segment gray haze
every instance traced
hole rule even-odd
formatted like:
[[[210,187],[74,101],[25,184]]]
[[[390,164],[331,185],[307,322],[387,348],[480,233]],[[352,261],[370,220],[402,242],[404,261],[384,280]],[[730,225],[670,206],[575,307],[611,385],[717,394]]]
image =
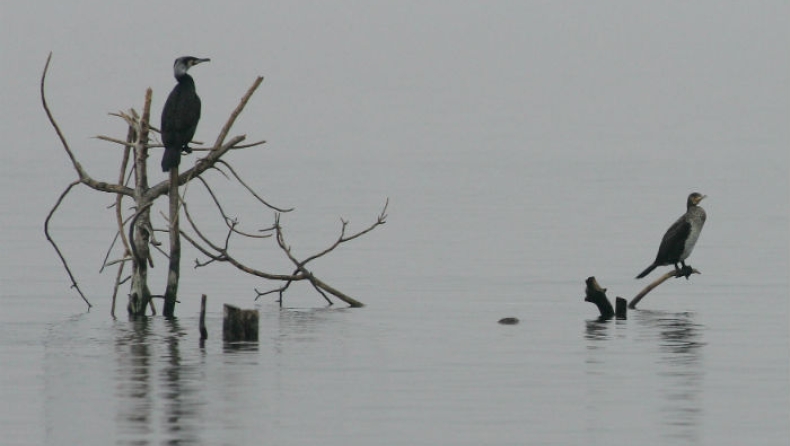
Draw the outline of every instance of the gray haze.
[[[56,5],[5,6],[3,16],[2,124],[6,135],[15,135],[4,168],[3,181],[35,181],[36,187],[3,186],[3,221],[7,240],[25,239],[23,256],[34,255],[43,265],[58,265],[39,233],[40,223],[57,195],[75,176],[38,103],[38,80],[48,51],[54,51],[48,96],[62,128],[86,168],[97,178],[115,178],[118,149],[91,138],[98,134],[122,135],[122,124],[105,113],[141,106],[145,87],[153,87],[155,117],[172,85],[172,59],[185,53],[213,58],[193,71],[205,108],[196,138],[210,141],[256,75],[267,77],[261,89],[234,131],[270,142],[264,149],[239,155],[243,169],[269,197],[310,213],[310,198],[333,210],[332,223],[350,202],[373,212],[398,183],[411,195],[392,197],[392,225],[380,236],[395,243],[417,237],[460,239],[475,243],[477,230],[457,215],[438,214],[428,220],[409,213],[414,195],[430,193],[441,204],[478,192],[487,204],[497,195],[517,213],[539,195],[565,201],[570,194],[590,207],[543,218],[570,219],[576,237],[602,236],[608,245],[654,239],[667,223],[640,226],[627,235],[616,228],[589,228],[578,216],[594,212],[650,215],[667,220],[682,207],[683,197],[694,188],[713,196],[717,207],[738,209],[740,215],[769,211],[787,216],[788,64],[787,3],[716,2],[672,3],[616,2],[516,2],[512,3],[402,2],[390,6],[359,3],[290,2],[286,5],[236,2],[196,7],[187,2],[145,3],[69,2]],[[492,160],[570,170],[596,160],[604,164],[584,189],[567,190],[566,172],[557,169],[556,182],[536,190],[523,190],[521,183],[497,177],[496,167],[470,166],[455,178],[416,177],[414,165],[450,166],[477,152]],[[782,183],[755,185],[760,194],[744,202],[713,189],[715,181],[746,182],[743,159],[774,175],[752,180],[783,179]],[[524,228],[509,227],[493,212],[481,207],[491,231],[473,251],[486,256],[511,245]],[[295,185],[308,181],[291,173],[294,165],[331,162],[337,163],[308,198],[291,195]],[[588,260],[561,259],[571,275],[585,274]],[[654,166],[647,178],[631,179],[627,166]],[[594,184],[613,181],[619,196],[601,195]],[[465,270],[461,258],[443,262],[442,268]],[[556,237],[540,237],[540,251],[549,252]],[[621,261],[629,266],[646,261],[642,256]],[[93,207],[91,218],[101,218],[101,207]],[[85,200],[106,203],[85,192]]]
[[[47,85],[49,104],[74,151],[94,178],[110,181],[116,178],[120,149],[92,137],[101,134],[124,138],[125,126],[106,113],[141,107],[147,86],[154,90],[152,113],[156,118],[173,83],[172,61],[182,55],[212,58],[192,71],[204,111],[195,139],[210,143],[256,75],[266,79],[231,133],[268,141],[262,148],[233,153],[230,160],[272,203],[298,209],[284,218],[294,248],[305,255],[335,238],[341,215],[357,230],[373,220],[388,196],[390,222],[320,266],[326,279],[364,301],[370,307],[314,328],[316,338],[350,335],[360,357],[381,366],[360,374],[363,389],[346,409],[365,418],[357,428],[386,444],[398,444],[399,426],[419,423],[397,370],[404,366],[438,432],[454,431],[452,444],[519,444],[518,426],[544,426],[536,438],[559,445],[591,439],[572,422],[564,430],[550,413],[575,416],[599,403],[609,419],[644,409],[646,417],[621,435],[593,429],[603,444],[647,444],[638,432],[676,432],[690,445],[728,438],[714,427],[737,425],[746,439],[765,432],[768,445],[786,437],[788,412],[788,151],[790,147],[790,5],[786,2],[226,2],[81,2],[7,2],[0,16],[2,126],[6,159],[2,166],[0,297],[6,302],[0,346],[0,399],[18,409],[1,416],[2,430],[13,424],[33,443],[59,443],[35,426],[59,433],[70,410],[68,388],[80,388],[51,369],[68,363],[70,347],[114,334],[106,301],[115,273],[96,273],[114,232],[109,198],[81,189],[70,197],[54,225],[82,286],[97,307],[87,316],[41,229],[48,211],[75,174],[39,103],[38,86],[47,53],[54,52]],[[640,344],[666,335],[666,327],[643,314],[617,332],[627,344],[607,350],[634,354],[634,361],[597,357],[583,323],[595,310],[581,301],[584,279],[593,274],[616,295],[632,296],[645,284],[632,278],[652,261],[663,231],[681,212],[689,191],[707,193],[708,223],[690,260],[704,274],[645,300],[645,306],[678,312],[693,342],[688,381],[677,378],[673,350]],[[215,316],[221,301],[252,307],[253,287],[267,287],[224,267],[195,274],[185,259],[180,315],[193,315],[200,292],[215,296]],[[541,406],[521,419],[463,410],[465,402],[522,410],[517,385],[547,389],[523,405]],[[625,383],[646,391],[618,399],[609,396],[620,380],[580,382],[586,376],[615,376],[631,367],[645,378]],[[480,348],[491,370],[483,383],[453,374],[480,365],[466,357],[463,347]],[[681,427],[663,384],[674,390],[679,383],[694,404],[678,409],[697,415]],[[510,314],[528,320],[500,339],[478,333],[500,328],[491,321]],[[256,422],[241,416],[244,435],[227,437],[220,427],[197,440],[253,438]],[[241,208],[240,217],[253,228],[270,225],[272,213]],[[283,436],[300,431],[282,414],[263,413]],[[440,433],[404,433],[411,444],[441,444]],[[377,389],[386,389],[394,405],[366,409]],[[298,307],[321,305],[308,288],[293,296]],[[299,330],[264,306],[288,337],[301,339]],[[562,384],[546,384],[547,375],[527,375],[538,366],[552,367]],[[504,367],[497,353],[521,357],[526,367]],[[324,444],[346,443],[353,429],[324,440]],[[123,428],[103,427],[104,439],[118,439]],[[337,419],[305,416],[304,423],[336,423]],[[318,373],[316,381],[331,387],[337,377]],[[324,357],[329,373],[343,373],[344,368]],[[104,409],[127,407],[117,394]],[[655,366],[668,366],[668,373],[645,377]],[[498,378],[507,379],[510,392],[497,387]],[[278,368],[263,375],[284,380]],[[538,353],[515,348],[545,345]],[[458,406],[465,423],[449,415]],[[589,375],[572,373],[584,364]],[[359,444],[375,444],[362,434]]]

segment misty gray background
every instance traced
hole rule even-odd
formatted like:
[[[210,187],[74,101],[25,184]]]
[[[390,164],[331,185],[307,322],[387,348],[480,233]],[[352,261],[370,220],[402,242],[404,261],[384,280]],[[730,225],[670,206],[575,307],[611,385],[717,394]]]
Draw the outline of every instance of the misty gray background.
[[[48,51],[54,52],[48,87],[51,108],[80,160],[96,179],[115,179],[119,148],[91,138],[99,134],[124,136],[123,124],[105,113],[141,107],[145,88],[152,87],[154,120],[173,84],[171,61],[184,53],[213,59],[193,72],[205,107],[196,138],[211,142],[238,99],[258,74],[267,79],[231,133],[269,141],[265,147],[236,155],[236,166],[274,203],[298,208],[291,225],[312,221],[332,235],[339,215],[361,224],[374,216],[386,196],[391,196],[391,221],[371,247],[413,243],[413,256],[442,256],[442,252],[421,252],[420,238],[465,243],[476,256],[493,261],[502,250],[519,249],[544,253],[539,263],[507,265],[502,274],[543,273],[560,267],[571,277],[589,275],[589,260],[582,255],[556,258],[551,247],[577,239],[600,240],[600,247],[617,252],[622,245],[653,243],[681,209],[685,195],[695,189],[712,196],[705,205],[735,209],[744,216],[766,213],[787,217],[788,66],[785,2],[704,2],[680,3],[606,2],[440,2],[391,4],[359,2],[232,3],[228,4],[67,2],[56,4],[6,4],[3,14],[2,126],[13,137],[3,167],[3,216],[4,242],[18,255],[35,255],[38,266],[55,267],[46,277],[54,280],[58,263],[40,235],[41,221],[63,187],[76,177],[38,102],[38,81]],[[502,165],[542,165],[556,173],[554,181],[531,185],[528,178],[500,177]],[[652,248],[597,264],[597,274],[618,275],[626,266],[636,273],[652,254]],[[81,222],[112,217],[102,210],[108,199],[80,190]],[[726,190],[711,190],[713,179],[736,189],[750,168],[758,195],[743,201]],[[469,259],[445,259],[433,267],[464,275],[475,264]],[[555,203],[582,201],[586,208],[565,206],[557,215],[547,215],[536,203],[539,197]],[[721,238],[758,237],[720,221],[705,231],[724,231]],[[415,196],[450,206],[454,213],[425,214]],[[377,277],[388,281],[392,272],[405,273],[402,260],[385,258],[370,259],[391,269]],[[295,166],[326,165],[324,178],[300,178]],[[414,166],[434,166],[453,175],[425,175]],[[647,221],[627,228],[617,223],[636,213]],[[532,213],[536,228],[516,227],[511,223]],[[451,206],[461,196],[478,200],[471,209]],[[310,196],[294,196],[295,184],[312,185]],[[589,177],[583,189],[572,186],[567,177]],[[468,165],[469,155],[485,154],[486,164]],[[608,226],[584,224],[589,217],[607,218]],[[90,292],[104,292],[109,275],[97,279],[101,284]],[[16,187],[22,179],[35,182],[35,187]],[[349,214],[350,204],[370,212]],[[600,184],[611,186],[615,193],[600,193]],[[5,269],[4,283],[18,274]],[[561,224],[567,232],[548,235]],[[635,173],[649,166],[650,175]]]
[[[53,51],[47,86],[49,105],[77,156],[94,179],[115,180],[121,149],[92,137],[100,134],[124,138],[126,126],[106,113],[141,107],[146,87],[152,87],[154,122],[173,84],[172,61],[183,54],[213,59],[191,71],[204,107],[196,139],[211,143],[237,101],[259,74],[266,78],[231,132],[268,141],[264,147],[231,153],[229,160],[272,203],[297,210],[282,219],[297,255],[311,253],[334,240],[342,216],[357,230],[372,222],[389,196],[389,223],[316,265],[316,274],[369,305],[360,312],[322,315],[306,329],[320,339],[350,339],[346,350],[311,344],[276,344],[294,357],[293,383],[265,367],[246,372],[244,359],[218,371],[255,384],[228,407],[212,408],[239,417],[241,438],[212,425],[200,439],[269,439],[346,444],[348,435],[362,443],[396,444],[399,438],[415,444],[507,444],[523,425],[547,443],[570,444],[592,440],[576,423],[593,407],[609,419],[633,416],[624,432],[590,429],[605,444],[658,444],[677,439],[689,444],[765,438],[767,444],[782,444],[787,435],[788,393],[788,148],[790,144],[790,5],[786,2],[233,2],[82,2],[4,2],[0,16],[0,126],[6,142],[0,178],[2,337],[2,400],[15,409],[2,412],[3,426],[16,426],[18,439],[55,441],[69,423],[76,392],[86,393],[85,418],[129,404],[122,398],[89,392],[118,384],[100,380],[127,370],[122,363],[89,386],[57,372],[62,365],[75,376],[118,327],[107,326],[113,272],[97,273],[114,231],[110,197],[83,189],[72,192],[52,227],[94,309],[87,315],[43,233],[43,221],[58,195],[76,176],[41,107],[37,88],[48,52]],[[637,313],[596,352],[583,330],[596,311],[582,300],[584,278],[594,275],[616,295],[631,297],[646,284],[633,279],[652,259],[663,231],[683,210],[686,195],[697,189],[710,217],[690,262],[704,274],[657,290],[641,305],[678,313]],[[265,318],[293,340],[303,335],[268,306],[253,303],[252,287],[269,287],[223,266],[196,272],[190,268],[194,252],[185,254],[179,316],[193,316],[200,293],[208,293],[215,318],[221,302],[261,307]],[[677,352],[665,349],[661,320],[677,318],[694,333],[691,364],[673,362]],[[234,197],[238,188],[219,186],[247,229],[268,226],[273,214]],[[271,269],[291,270],[271,245],[238,244],[244,258]],[[320,403],[329,401],[360,419],[358,438],[337,426],[336,437],[308,436],[339,424]],[[266,373],[276,374],[281,413],[246,411],[270,390]],[[359,393],[337,386],[337,401],[325,397],[353,361],[359,361]],[[295,307],[321,306],[319,296],[304,288],[287,298]],[[522,317],[516,331],[492,335],[498,316]],[[393,404],[369,411],[363,405],[379,391]],[[312,406],[293,403],[293,388],[316,396]],[[156,290],[164,286],[161,257],[150,281]],[[196,212],[208,218],[213,210],[195,193]],[[112,440],[128,425],[96,427]],[[472,378],[478,369],[490,372],[481,382]],[[309,374],[317,357],[325,368]],[[153,167],[152,182],[166,178]],[[183,347],[186,362],[195,349]],[[402,367],[414,375],[394,375]],[[584,364],[589,375],[575,373]]]

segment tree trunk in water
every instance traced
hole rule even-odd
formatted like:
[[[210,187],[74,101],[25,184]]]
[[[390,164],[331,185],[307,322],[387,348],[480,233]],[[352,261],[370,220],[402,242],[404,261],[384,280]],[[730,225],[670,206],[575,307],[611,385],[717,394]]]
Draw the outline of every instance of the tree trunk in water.
[[[130,226],[131,233],[129,238],[132,249],[132,265],[131,287],[128,305],[128,313],[132,316],[144,316],[152,295],[147,285],[147,277],[150,234],[147,228],[150,227],[149,219],[150,217],[150,208],[146,208],[136,217]]]
[[[178,191],[178,166],[174,166],[170,171],[169,209],[170,227],[169,237],[170,239],[170,253],[169,266],[164,301],[163,316],[167,318],[174,318],[180,270],[180,245],[179,222],[179,211],[180,207]]]
[[[128,311],[131,316],[144,316],[152,298],[147,283],[148,262],[150,257],[149,244],[151,237],[150,209],[152,202],[145,197],[145,192],[148,188],[147,169],[149,124],[152,90],[147,88],[142,117],[140,121],[140,134],[134,147],[135,181],[134,199],[137,209],[137,214],[130,225],[129,241],[133,259],[132,280],[128,306]]]

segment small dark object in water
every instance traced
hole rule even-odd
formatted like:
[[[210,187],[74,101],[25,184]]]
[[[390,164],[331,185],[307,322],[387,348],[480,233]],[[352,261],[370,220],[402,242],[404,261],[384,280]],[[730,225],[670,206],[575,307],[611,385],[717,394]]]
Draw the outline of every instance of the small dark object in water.
[[[507,325],[515,325],[519,323],[519,319],[515,317],[506,317],[501,319],[497,322],[500,324]]]

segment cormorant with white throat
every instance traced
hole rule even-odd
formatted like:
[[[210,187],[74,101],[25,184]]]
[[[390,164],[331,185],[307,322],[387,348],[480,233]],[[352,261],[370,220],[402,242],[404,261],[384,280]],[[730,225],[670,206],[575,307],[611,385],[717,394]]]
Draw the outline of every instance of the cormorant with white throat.
[[[635,278],[643,278],[659,266],[670,265],[674,264],[676,272],[680,273],[679,263],[686,269],[685,259],[689,257],[696,243],[706,219],[706,214],[703,208],[697,204],[707,196],[694,192],[689,195],[687,201],[687,212],[671,225],[664,235],[654,262]]]
[[[181,152],[191,153],[191,149],[188,145],[195,133],[201,112],[201,102],[196,92],[194,81],[187,73],[188,69],[200,63],[211,61],[207,58],[197,58],[189,56],[177,58],[174,63],[174,76],[178,82],[169,95],[164,106],[161,118],[161,129],[162,141],[165,148],[161,166],[165,173],[180,163]]]

